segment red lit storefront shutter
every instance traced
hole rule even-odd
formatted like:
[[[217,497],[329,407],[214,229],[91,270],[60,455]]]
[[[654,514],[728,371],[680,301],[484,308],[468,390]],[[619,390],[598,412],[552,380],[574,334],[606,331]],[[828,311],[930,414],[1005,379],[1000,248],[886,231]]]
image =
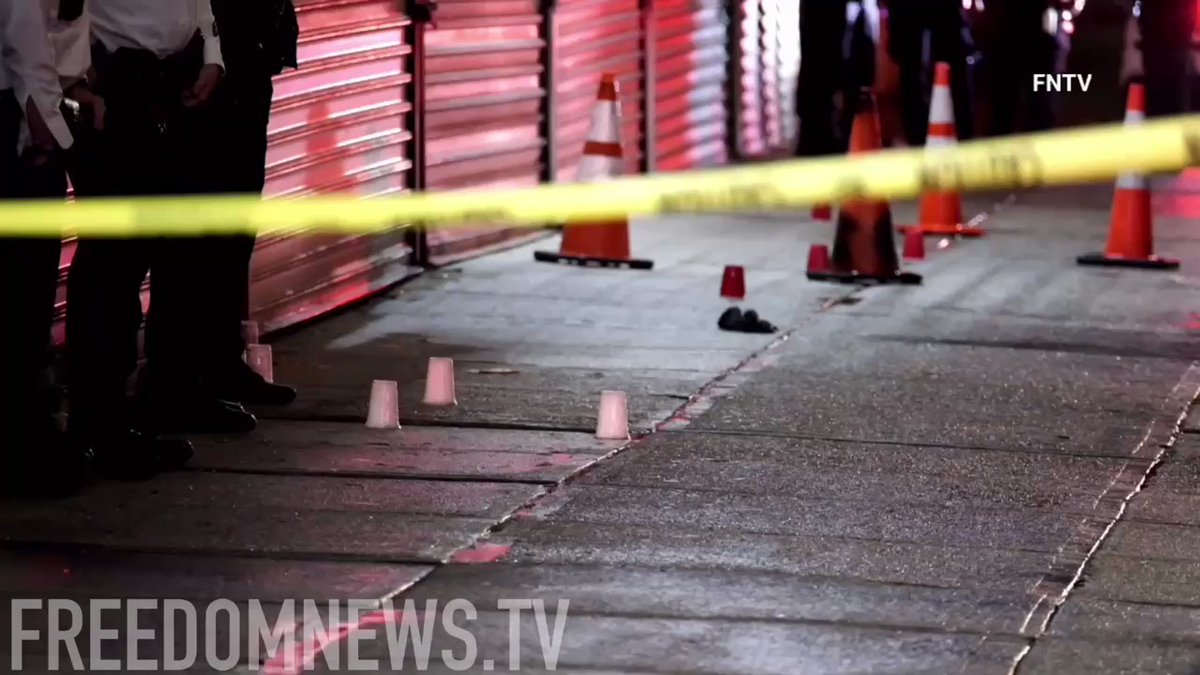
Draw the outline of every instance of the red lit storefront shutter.
[[[794,149],[800,137],[800,121],[797,112],[797,99],[800,83],[800,3],[793,0],[775,0],[778,34],[779,49],[775,57],[779,59],[779,124],[782,135],[780,146],[790,151]]]
[[[766,155],[767,147],[765,113],[765,98],[766,94],[765,71],[767,65],[763,57],[763,20],[760,0],[740,0],[736,33],[738,62],[736,86],[738,111],[736,117],[738,154],[747,157]]]
[[[643,35],[641,0],[560,0],[555,15],[555,114],[554,123],[556,166],[556,181],[573,183],[588,131],[599,82],[604,72],[618,75],[623,118],[622,135],[626,174],[640,173],[643,166],[643,106],[644,102]]]
[[[785,0],[741,0],[735,33],[738,47],[738,75],[736,86],[738,106],[737,125],[738,155],[749,158],[759,158],[790,153],[798,132],[795,102],[799,65],[799,15],[798,2]]]
[[[655,63],[654,114],[656,170],[673,171],[722,165],[728,162],[730,129],[728,85],[729,66],[728,19],[722,0],[655,0],[653,14],[655,37]]]
[[[540,83],[542,72],[542,18],[537,0],[439,0],[435,26],[425,32],[425,183],[428,191],[532,186],[538,184],[543,174],[541,121],[545,96]],[[444,263],[495,246],[538,235],[538,230],[455,229],[428,232],[427,239],[431,263]]]
[[[367,197],[405,193],[410,181],[412,135],[407,127],[411,106],[412,49],[408,43],[409,22],[394,0],[298,0],[297,7],[301,30],[299,69],[276,77],[267,164],[268,174],[266,193],[271,198],[291,198],[323,193],[345,193]],[[398,224],[397,230],[384,235],[358,236],[326,235],[260,239],[254,258],[251,298],[252,314],[269,330],[312,317],[376,292],[412,273],[408,232]]]

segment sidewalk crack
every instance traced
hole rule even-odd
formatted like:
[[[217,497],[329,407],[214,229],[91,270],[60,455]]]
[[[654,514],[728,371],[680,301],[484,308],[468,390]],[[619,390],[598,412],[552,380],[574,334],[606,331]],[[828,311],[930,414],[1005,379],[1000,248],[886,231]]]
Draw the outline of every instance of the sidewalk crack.
[[[1047,634],[1055,617],[1081,581],[1089,565],[1125,514],[1131,500],[1143,490],[1148,480],[1164,461],[1183,431],[1183,425],[1190,408],[1200,394],[1200,362],[1193,362],[1164,400],[1161,411],[1178,410],[1173,419],[1162,413],[1154,420],[1122,469],[1114,478],[1096,503],[1099,517],[1088,519],[1063,546],[1052,561],[1050,569],[1037,584],[1034,591],[1039,597],[1025,619],[1020,631],[1028,640],[1028,644],[1013,661],[1009,675],[1017,675],[1026,658],[1038,641]]]

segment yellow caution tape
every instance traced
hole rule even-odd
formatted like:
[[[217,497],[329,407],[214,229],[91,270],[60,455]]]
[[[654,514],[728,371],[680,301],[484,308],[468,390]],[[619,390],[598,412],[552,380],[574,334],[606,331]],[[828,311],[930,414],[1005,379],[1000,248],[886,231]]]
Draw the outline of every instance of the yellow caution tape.
[[[262,200],[255,197],[202,196],[178,198],[94,199],[68,204],[57,201],[0,201],[0,235],[59,237],[65,228],[82,236],[116,237],[227,234],[376,233],[407,225],[438,229],[487,223],[514,227],[680,213],[784,210],[856,198],[906,199],[930,190],[992,190],[1073,184],[1110,180],[1123,172],[1168,172],[1200,163],[1200,114],[1149,122],[1139,127],[1110,125],[963,143],[951,148],[882,151],[877,153],[672,174],[627,177],[596,184],[545,185],[526,189],[413,194],[375,199],[330,195],[291,200]]]

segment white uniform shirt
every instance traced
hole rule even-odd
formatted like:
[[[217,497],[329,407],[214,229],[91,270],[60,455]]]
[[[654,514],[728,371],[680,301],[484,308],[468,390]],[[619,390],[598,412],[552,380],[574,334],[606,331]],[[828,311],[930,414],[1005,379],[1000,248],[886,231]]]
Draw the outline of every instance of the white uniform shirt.
[[[880,11],[876,0],[854,0],[847,3],[847,25],[853,25],[860,13],[866,12],[866,30],[872,41],[878,44],[880,37]]]
[[[204,38],[204,63],[223,66],[220,45],[209,0],[88,0],[92,34],[108,51],[126,48],[147,50],[162,58],[184,51],[198,29]]]
[[[63,85],[82,77],[90,66],[90,51],[86,17],[67,23],[58,19],[58,0],[0,0],[0,90],[12,88],[23,110],[31,100],[61,147],[68,148],[74,143],[61,111]]]
[[[64,88],[77,81],[84,78],[91,66],[91,37],[90,24],[87,14],[87,3],[92,0],[86,0],[83,14],[77,19],[70,21],[59,20],[59,0],[41,0],[47,29],[50,37],[55,56],[56,67]]]

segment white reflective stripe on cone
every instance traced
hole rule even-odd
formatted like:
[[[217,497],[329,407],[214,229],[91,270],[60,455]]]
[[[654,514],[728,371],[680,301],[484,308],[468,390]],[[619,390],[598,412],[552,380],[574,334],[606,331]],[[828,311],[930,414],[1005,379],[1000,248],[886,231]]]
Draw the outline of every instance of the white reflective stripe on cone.
[[[1126,173],[1119,175],[1115,186],[1119,190],[1148,190],[1148,182],[1145,176],[1139,173]]]
[[[619,110],[614,102],[608,101],[599,101],[593,106],[591,125],[587,140],[606,143],[621,143],[621,136]]]
[[[932,96],[930,111],[930,124],[946,124],[955,122],[954,117],[952,99],[949,89],[944,87],[935,87]]]
[[[929,135],[926,140],[926,147],[947,147],[956,146],[957,142],[955,138],[935,135]]]
[[[1131,110],[1127,110],[1124,122],[1127,125],[1139,125],[1145,121],[1145,113],[1141,111]]]
[[[622,174],[622,160],[618,158],[594,155],[584,155],[580,161],[577,174],[577,182],[600,182]]]

